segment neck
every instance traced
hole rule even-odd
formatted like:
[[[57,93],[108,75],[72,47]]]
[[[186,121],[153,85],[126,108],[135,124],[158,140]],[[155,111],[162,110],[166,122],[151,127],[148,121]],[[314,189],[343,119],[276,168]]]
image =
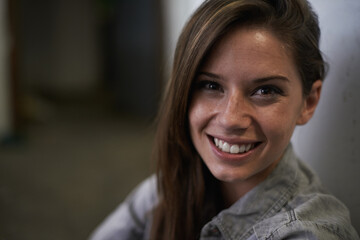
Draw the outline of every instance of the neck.
[[[256,186],[252,185],[249,185],[245,183],[231,182],[232,183],[226,182],[222,182],[221,185],[221,189],[223,197],[224,205],[225,208],[228,208],[248,192],[254,187]]]
[[[221,182],[221,189],[224,201],[224,207],[227,208],[234,204],[234,203],[242,197],[248,192],[259,184],[267,178],[269,174],[273,171],[280,160],[281,158],[278,159],[278,160],[274,162],[269,166],[265,169],[259,173],[247,179],[243,180],[239,180],[231,182]]]

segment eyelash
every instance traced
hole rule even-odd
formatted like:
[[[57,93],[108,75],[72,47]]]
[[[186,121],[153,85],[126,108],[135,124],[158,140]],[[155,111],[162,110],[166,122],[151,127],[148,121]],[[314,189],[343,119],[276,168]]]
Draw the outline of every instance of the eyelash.
[[[263,85],[265,86],[261,86],[256,89],[255,90],[252,95],[256,95],[269,96],[269,97],[279,95],[284,95],[284,92],[279,88],[273,85]],[[265,93],[257,94],[258,91],[265,91],[270,91],[270,93]]]
[[[223,90],[220,84],[214,81],[204,80],[202,80],[197,83],[197,88],[211,91],[218,91],[223,92]]]
[[[271,98],[271,97],[275,97],[279,95],[284,97],[284,93],[279,87],[272,85],[263,85],[258,87],[252,92],[251,96],[259,96]],[[218,83],[214,81],[206,80],[201,80],[196,83],[198,89],[202,89],[208,91],[217,91],[224,92],[222,86]],[[257,93],[260,91],[266,91],[269,93]]]

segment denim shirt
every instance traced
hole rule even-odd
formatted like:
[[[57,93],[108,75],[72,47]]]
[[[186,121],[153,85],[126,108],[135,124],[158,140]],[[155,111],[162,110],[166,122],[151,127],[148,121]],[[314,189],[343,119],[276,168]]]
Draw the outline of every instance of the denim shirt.
[[[296,157],[290,144],[286,150],[282,159],[272,173],[261,183],[241,198],[229,208],[222,211],[203,227],[201,233],[200,240],[251,240],[306,239],[311,240],[315,239],[328,240],[336,239],[357,240],[359,236],[351,224],[348,209],[336,198],[325,191],[316,175],[303,163]],[[121,239],[125,240],[148,239],[151,225],[151,211],[157,203],[156,181],[154,175],[141,184],[96,230],[89,239],[94,240],[110,240]]]

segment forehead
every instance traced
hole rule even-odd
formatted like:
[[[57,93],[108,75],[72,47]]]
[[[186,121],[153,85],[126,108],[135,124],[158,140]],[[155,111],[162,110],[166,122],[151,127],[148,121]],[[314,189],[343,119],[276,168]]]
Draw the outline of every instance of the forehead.
[[[272,32],[263,28],[255,28],[236,27],[231,30],[222,37],[213,47],[207,56],[204,60],[201,70],[205,70],[210,69],[217,72],[225,72],[234,68],[237,68],[235,70],[240,71],[245,75],[249,76],[253,74],[295,74],[296,69],[292,55],[288,48],[286,48],[284,43],[277,38]]]

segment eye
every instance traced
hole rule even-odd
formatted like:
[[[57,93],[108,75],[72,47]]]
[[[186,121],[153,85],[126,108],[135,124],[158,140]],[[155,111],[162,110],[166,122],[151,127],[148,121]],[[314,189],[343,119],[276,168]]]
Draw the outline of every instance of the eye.
[[[266,86],[262,86],[258,88],[257,88],[253,94],[254,95],[259,96],[270,97],[274,97],[279,95],[283,95],[283,91],[279,88],[275,86],[269,85],[264,85]]]
[[[212,91],[221,91],[221,92],[223,91],[221,85],[218,83],[213,81],[203,80],[198,82],[198,88],[200,89]]]

